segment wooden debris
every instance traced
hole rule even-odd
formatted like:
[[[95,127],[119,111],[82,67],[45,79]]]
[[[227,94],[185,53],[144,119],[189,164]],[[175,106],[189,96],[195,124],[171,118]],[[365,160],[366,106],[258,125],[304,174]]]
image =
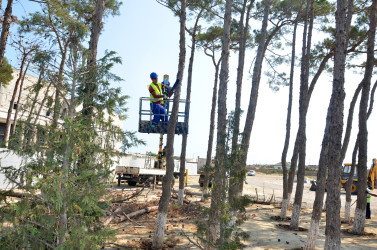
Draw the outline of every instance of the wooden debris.
[[[152,212],[158,210],[158,206],[153,206],[151,207],[147,207],[143,209],[133,212],[129,214],[120,216],[119,218],[114,220],[115,223],[119,223],[124,221],[124,220],[132,218],[146,213]]]

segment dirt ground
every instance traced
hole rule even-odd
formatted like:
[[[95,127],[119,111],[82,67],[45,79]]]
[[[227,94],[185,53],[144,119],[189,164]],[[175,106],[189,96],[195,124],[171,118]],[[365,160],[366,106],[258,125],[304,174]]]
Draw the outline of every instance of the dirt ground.
[[[276,221],[273,216],[279,216],[280,212],[279,204],[282,194],[282,176],[257,174],[256,176],[248,176],[244,188],[244,194],[258,196],[258,200],[270,201],[276,205],[253,204],[247,207],[246,213],[247,219],[240,229],[250,234],[250,238],[244,242],[244,249],[299,249],[304,246],[307,235],[307,231],[291,231],[286,229],[290,221]],[[181,207],[174,204],[170,206],[165,233],[165,247],[179,249],[199,249],[193,235],[196,231],[196,221],[202,219],[202,212],[198,207],[203,206],[209,206],[209,203],[197,202],[201,197],[193,195],[185,198],[191,202]],[[117,230],[116,241],[108,245],[108,249],[125,248],[146,249],[150,247],[155,227],[157,210],[119,223],[110,223],[111,227]],[[377,199],[373,199],[372,204],[372,219],[366,221],[365,236],[355,236],[348,233],[353,224],[342,224],[342,249],[377,249]],[[161,188],[157,187],[154,191],[150,188],[144,189],[139,196],[128,201],[129,212],[135,211],[145,207],[158,205],[158,199],[161,194]],[[314,200],[315,192],[309,191],[310,181],[305,187],[303,202],[303,207],[300,218],[300,227],[307,230],[310,224],[311,208]],[[111,193],[121,199],[141,190],[142,186],[130,187],[126,184],[122,184],[120,188],[113,184],[109,189]],[[323,213],[323,221],[320,226],[320,235],[317,241],[317,249],[323,249],[325,241],[325,213]],[[198,183],[199,176],[189,176],[187,190],[193,192],[201,192]],[[342,193],[342,203],[346,197]],[[354,211],[355,203],[350,211]],[[174,188],[178,189],[177,181]]]

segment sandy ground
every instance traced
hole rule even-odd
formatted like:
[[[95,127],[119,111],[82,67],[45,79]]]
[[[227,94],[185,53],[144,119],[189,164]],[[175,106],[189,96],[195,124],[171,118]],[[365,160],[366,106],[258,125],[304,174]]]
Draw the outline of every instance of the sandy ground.
[[[307,236],[307,231],[291,231],[284,229],[284,225],[289,225],[289,221],[277,221],[272,218],[274,216],[279,216],[280,212],[278,205],[272,205],[252,204],[247,209],[246,215],[248,218],[241,228],[244,231],[250,233],[250,238],[245,243],[245,249],[299,249],[304,246]],[[166,228],[165,239],[167,243],[166,247],[173,247],[179,249],[198,248],[187,239],[183,234],[184,231],[190,239],[195,240],[192,234],[196,231],[195,220],[200,219],[201,212],[196,210],[197,205],[191,204],[181,208],[173,205],[170,209]],[[153,236],[157,212],[153,212],[118,224],[112,224],[110,225],[118,231],[116,243],[122,245],[133,246],[137,248],[147,248]],[[278,203],[281,199],[282,193],[282,176],[274,175],[257,174],[257,176],[248,176],[244,188],[244,193],[255,196],[257,192],[260,200],[270,200],[273,194],[273,201]],[[342,224],[342,249],[377,249],[377,198],[372,201],[372,219],[366,221],[365,235],[361,236],[356,236],[346,233],[346,229],[352,229],[352,225]],[[309,191],[310,183],[306,183],[304,192],[303,207],[300,218],[300,226],[304,229],[308,229],[310,224],[311,210],[314,199],[315,192]],[[137,202],[141,207],[149,202],[155,203],[161,194],[161,189],[157,188],[154,191],[149,189],[144,190]],[[320,235],[317,241],[317,249],[323,249],[325,241],[325,212],[320,227]],[[200,192],[198,181],[199,176],[190,176],[187,189],[193,192]],[[117,189],[116,185],[113,190],[117,192],[131,192],[141,187],[129,188],[126,184]],[[192,200],[197,200],[198,196],[187,197]],[[342,192],[342,204],[344,204],[345,194]],[[208,206],[209,204],[199,203],[203,206]],[[174,189],[178,189],[177,181]],[[355,205],[354,203],[351,213],[353,213]],[[354,201],[357,196],[353,196]]]

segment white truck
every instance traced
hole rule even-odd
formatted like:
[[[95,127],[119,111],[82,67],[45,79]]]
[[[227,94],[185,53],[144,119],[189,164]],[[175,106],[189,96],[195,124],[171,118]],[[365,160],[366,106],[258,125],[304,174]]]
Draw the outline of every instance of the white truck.
[[[154,163],[155,159],[147,155],[143,157],[141,156],[131,156],[123,160],[120,165],[116,166],[115,173],[117,177],[118,181],[118,185],[119,187],[122,181],[126,181],[129,186],[136,186],[137,183],[143,184],[147,182],[153,183],[155,180],[156,184],[162,181],[163,177],[166,173],[165,164],[163,168],[156,168],[157,164]],[[179,162],[175,160],[174,177],[178,179],[179,173]],[[144,164],[142,163],[144,160]]]

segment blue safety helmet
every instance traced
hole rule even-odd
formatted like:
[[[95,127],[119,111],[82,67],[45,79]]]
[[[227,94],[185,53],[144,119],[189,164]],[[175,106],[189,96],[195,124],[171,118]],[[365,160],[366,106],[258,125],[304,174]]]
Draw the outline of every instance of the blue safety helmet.
[[[158,78],[158,75],[154,72],[153,71],[150,75],[150,77],[151,79]]]

